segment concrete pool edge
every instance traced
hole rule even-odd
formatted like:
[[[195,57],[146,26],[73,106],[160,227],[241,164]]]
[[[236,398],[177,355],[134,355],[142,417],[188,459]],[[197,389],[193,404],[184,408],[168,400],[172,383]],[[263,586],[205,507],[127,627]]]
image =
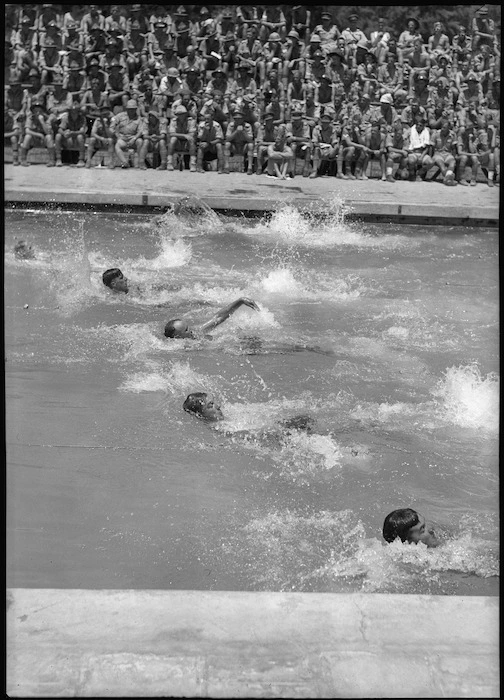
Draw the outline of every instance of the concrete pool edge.
[[[261,176],[249,176],[238,172],[221,176],[211,173],[204,175],[187,172],[166,173],[132,170],[120,171],[103,168],[90,170],[67,167],[48,170],[44,165],[33,165],[26,169],[5,164],[4,203],[12,207],[41,206],[56,206],[109,208],[158,209],[177,202],[184,195],[197,195],[213,209],[221,211],[246,212],[260,214],[277,210],[279,205],[286,204],[324,214],[336,213],[337,205],[343,205],[348,212],[348,217],[371,221],[389,221],[393,223],[429,223],[497,226],[499,219],[499,187],[489,188],[480,182],[475,188],[446,187],[437,183],[419,183],[401,182],[390,184],[373,179],[356,183],[328,178],[305,179],[301,177],[285,182],[270,180]]]
[[[10,697],[106,696],[245,697],[499,697],[499,600],[493,597],[431,596],[426,595],[238,592],[30,589],[7,589],[7,692]]]

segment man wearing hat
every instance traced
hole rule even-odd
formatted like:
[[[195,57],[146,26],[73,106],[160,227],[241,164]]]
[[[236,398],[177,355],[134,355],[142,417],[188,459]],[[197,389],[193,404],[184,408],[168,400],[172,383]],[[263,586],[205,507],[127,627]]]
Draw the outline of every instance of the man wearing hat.
[[[409,58],[410,54],[413,52],[415,40],[419,39],[422,44],[423,40],[419,30],[419,23],[417,19],[413,17],[409,17],[406,21],[406,28],[400,35],[397,44],[399,59],[401,66],[405,58]]]
[[[24,138],[21,143],[20,152],[20,164],[27,167],[29,164],[27,157],[28,150],[34,146],[41,147],[45,146],[48,150],[49,156],[48,167],[54,166],[55,162],[55,155],[53,135],[46,111],[43,103],[36,99],[31,100],[30,110],[27,113],[26,124],[24,132]]]
[[[256,169],[256,174],[258,175],[262,174],[268,153],[268,147],[275,143],[277,128],[274,123],[274,115],[271,109],[267,108],[262,116],[262,120],[259,126],[255,143]]]
[[[121,6],[117,5],[111,5],[109,15],[105,19],[104,28],[107,35],[111,36],[111,30],[115,28],[119,29],[119,33],[125,35],[127,32],[127,22],[126,17],[122,14]]]
[[[409,141],[407,149],[408,153],[407,160],[407,166],[410,180],[414,181],[416,176],[416,180],[420,181],[425,178],[428,170],[432,167],[433,163],[432,159],[429,155],[431,144],[431,137],[430,132],[426,124],[426,117],[419,112],[415,115],[415,124],[409,128]]]
[[[78,150],[78,160],[77,167],[84,167],[85,147],[86,132],[88,127],[85,115],[81,109],[79,101],[74,100],[68,112],[64,114],[61,119],[58,131],[55,138],[56,156],[56,166],[62,166],[62,149],[74,150]]]
[[[396,179],[400,179],[405,171],[407,178],[406,161],[408,153],[407,148],[407,141],[405,137],[405,129],[399,117],[393,122],[392,130],[387,133],[385,141],[385,167],[386,181],[390,183],[394,183]],[[395,176],[393,174],[393,169],[395,161],[399,164]]]
[[[459,23],[458,32],[452,39],[452,48],[454,63],[458,63],[464,58],[467,60],[471,54],[472,50],[472,39],[467,33],[467,29],[465,25]]]
[[[386,180],[386,144],[387,129],[382,119],[375,119],[371,121],[369,131],[364,136],[365,152],[360,174],[359,179],[369,179],[366,173],[370,161],[375,160],[380,164],[381,176],[382,181]]]
[[[100,83],[99,78],[96,76],[90,80],[90,88],[84,92],[80,103],[84,114],[87,116],[91,113],[96,112],[102,108],[110,109],[110,103],[108,93],[106,90],[100,90]]]
[[[72,60],[69,64],[68,69],[64,75],[63,87],[72,95],[72,99],[76,98],[80,100],[85,88],[86,77],[84,72],[79,64],[76,60]]]
[[[92,159],[98,149],[106,149],[108,153],[108,169],[114,169],[114,149],[113,136],[110,127],[110,111],[107,107],[103,107],[93,113],[94,120],[92,125],[90,137],[87,142],[87,149],[86,168],[91,168],[92,163]]]
[[[368,50],[365,55],[364,61],[357,66],[357,79],[359,82],[362,92],[369,94],[373,100],[379,84],[377,80],[378,76],[377,62],[376,55]]]
[[[159,170],[166,170],[167,164],[167,121],[165,117],[162,117],[156,109],[151,109],[143,119],[142,141],[139,150],[139,168],[143,170],[147,168],[146,163],[146,157],[148,152],[153,154],[152,166],[155,167],[155,163],[159,161],[157,168]]]
[[[168,143],[167,170],[174,171],[173,156],[176,152],[184,155],[188,153],[190,157],[190,172],[196,172],[196,146],[195,142],[196,130],[196,122],[194,118],[190,116],[185,106],[181,104],[173,108],[173,115],[170,121],[167,139]]]
[[[98,78],[99,82],[100,90],[104,92],[107,81],[107,76],[104,70],[101,68],[99,60],[95,55],[89,61],[86,70],[86,79],[84,89],[87,90],[91,89],[91,83],[94,78]]]
[[[112,118],[111,125],[111,130],[116,140],[114,149],[123,169],[130,168],[129,160],[124,153],[131,151],[135,154],[141,146],[142,135],[143,131],[143,122],[138,113],[137,100],[131,99],[126,102],[126,111],[118,113]]]
[[[236,18],[238,30],[238,35],[241,40],[245,39],[247,35],[247,31],[250,26],[258,27],[259,23],[256,6],[246,6],[238,5],[236,8]]]
[[[225,71],[226,75],[232,78],[235,74],[235,69],[238,61],[236,51],[237,49],[235,33],[232,31],[228,31],[225,35],[221,37],[221,44],[219,52],[221,56],[221,62],[223,70]]]
[[[425,71],[419,71],[415,75],[409,95],[410,98],[415,98],[421,106],[426,107],[430,96],[429,87],[429,74]]]
[[[325,54],[326,52],[326,48],[333,44],[340,36],[341,34],[332,16],[331,12],[323,11],[321,14],[321,23],[314,27],[313,32],[321,38],[321,48]]]
[[[145,37],[148,35],[150,29],[148,20],[144,13],[144,9],[141,4],[132,4],[130,7],[130,12],[126,22],[126,28],[127,34],[131,34],[132,30],[136,29],[138,24],[138,29],[140,34]]]
[[[48,39],[52,39],[57,49],[60,50],[62,49],[62,34],[59,23],[54,20],[50,20],[46,26],[43,32],[39,32],[39,39],[38,43],[40,48],[44,48]]]
[[[473,53],[478,49],[481,44],[486,44],[493,48],[494,50],[498,48],[498,41],[495,29],[495,23],[489,16],[489,10],[487,5],[482,5],[476,12],[472,20],[471,28],[472,30],[472,49]]]
[[[197,139],[198,143],[197,156],[197,163],[196,170],[200,173],[205,173],[203,165],[204,160],[213,160],[217,159],[218,171],[221,174],[223,170],[223,133],[220,124],[214,120],[214,110],[211,108],[206,111],[205,115],[198,125],[197,130]]]
[[[253,76],[260,81],[261,85],[264,80],[264,72],[265,74],[264,61],[262,55],[262,45],[258,38],[258,33],[256,25],[249,25],[246,30],[246,36],[239,44],[237,50],[238,63],[246,63],[252,71]]]
[[[114,58],[111,62],[108,70],[106,88],[109,98],[110,108],[113,112],[117,108],[126,108],[126,104],[130,97],[130,83],[126,73],[125,68],[121,60]]]
[[[305,81],[312,84],[314,88],[321,83],[322,76],[326,74],[326,65],[322,51],[318,50],[313,53],[312,59],[306,61]]]
[[[443,178],[443,184],[453,186],[457,184],[455,180],[455,170],[457,138],[452,124],[445,118],[440,129],[434,130],[431,136],[431,141],[433,148],[433,162],[439,169]]]
[[[39,14],[37,19],[35,22],[35,26],[39,34],[45,32],[48,24],[52,21],[58,26],[61,26],[62,22],[62,18],[60,14],[56,11],[56,7],[52,4],[42,4],[42,10]]]
[[[337,135],[334,123],[335,117],[335,113],[333,107],[326,105],[319,119],[319,123],[315,126],[312,133],[313,147],[313,163],[312,170],[309,176],[311,178],[317,177],[318,171],[320,166],[323,161],[335,161],[337,157],[340,145],[340,137]]]
[[[373,52],[377,59],[378,66],[382,65],[385,62],[388,51],[388,44],[391,37],[390,33],[386,30],[386,21],[384,17],[379,17],[377,21],[377,29],[370,34],[370,43],[371,45],[369,50]]]
[[[197,55],[195,47],[191,45],[187,46],[186,56],[181,59],[179,65],[179,70],[181,75],[185,76],[190,69],[193,69],[198,76],[202,75],[205,66],[203,58]]]
[[[204,69],[206,73],[207,80],[215,70],[221,67],[221,46],[220,39],[217,34],[217,30],[215,26],[211,26],[208,30],[205,36],[200,40],[199,47],[199,53],[204,62]]]
[[[147,36],[147,44],[149,57],[152,62],[158,60],[158,56],[164,54],[165,49],[169,46],[174,48],[175,40],[175,36],[169,31],[167,22],[163,20],[164,21],[156,21],[153,26],[153,31],[150,31]]]
[[[303,177],[308,177],[310,173],[310,165],[313,148],[313,143],[311,139],[310,128],[308,124],[303,118],[303,112],[298,106],[291,111],[291,120],[286,124],[287,136],[287,143],[292,150],[293,154],[291,165],[290,177],[295,178],[296,158],[298,157],[304,159]]]
[[[251,125],[245,121],[244,111],[236,110],[232,115],[225,134],[224,153],[224,164],[223,173],[229,173],[229,160],[231,156],[239,155],[247,158],[247,174],[251,175],[253,171],[253,153],[254,139]]]
[[[42,84],[51,83],[56,74],[63,75],[63,70],[60,52],[56,46],[52,37],[47,37],[44,47],[40,49],[38,57],[38,66],[41,73],[41,80]]]
[[[176,37],[176,52],[179,57],[184,57],[187,51],[187,47],[192,43],[192,38],[190,32],[191,28],[188,14],[184,6],[180,5],[175,13],[174,22],[174,33]]]
[[[63,87],[63,76],[57,73],[54,77],[52,85],[48,87],[47,104],[47,109],[49,116],[49,120],[53,127],[53,133],[55,135],[59,126],[59,121],[64,113],[68,112],[72,104],[72,96],[67,89]]]
[[[308,43],[310,34],[310,29],[312,17],[310,9],[304,5],[289,5],[284,7],[284,11],[286,19],[288,31],[296,31],[300,42],[304,44]]]
[[[104,15],[100,12],[100,5],[92,4],[88,5],[89,11],[86,13],[84,15],[81,22],[81,31],[85,39],[89,33],[92,25],[97,24],[101,29],[105,30],[105,19]]]
[[[230,93],[230,82],[227,77],[224,71],[221,67],[217,67],[212,73],[212,78],[208,83],[205,89],[205,94],[209,96],[213,94],[216,90],[222,93],[226,97],[228,97]]]
[[[161,80],[159,88],[159,93],[165,97],[167,106],[167,117],[171,117],[171,108],[174,101],[179,94],[182,88],[182,82],[179,77],[179,70],[171,66]]]
[[[392,126],[397,119],[398,115],[393,105],[393,97],[391,93],[383,93],[381,96],[379,101],[380,105],[380,114],[379,119],[381,123],[385,125],[390,130]]]
[[[341,33],[342,38],[344,39],[349,58],[352,62],[353,66],[355,67],[364,61],[365,55],[369,47],[370,43],[364,32],[357,26],[359,18],[357,14],[353,13],[349,17],[349,24]]]
[[[195,68],[188,69],[182,82],[182,88],[180,94],[188,94],[195,104],[196,108],[196,112],[199,112],[203,103],[204,95],[204,86],[199,73]]]
[[[302,58],[302,46],[300,41],[298,32],[294,29],[291,29],[288,33],[285,41],[283,70],[282,79],[285,88],[287,87],[290,79],[291,79],[293,71],[297,71],[299,74]]]
[[[40,102],[45,108],[47,96],[47,87],[41,83],[41,77],[37,68],[31,68],[28,75],[29,86],[23,89],[22,107],[23,111],[28,112],[30,109],[31,102],[34,100]]]
[[[256,82],[252,76],[252,72],[245,63],[241,63],[238,67],[236,78],[231,81],[229,90],[231,99],[236,100],[239,96],[243,97],[247,96],[254,100],[257,98],[258,90]]]
[[[425,122],[427,121],[427,116],[426,109],[420,105],[418,99],[414,98],[410,98],[410,103],[402,110],[400,118],[403,125],[411,127],[415,124],[416,119],[418,115],[422,116]]]

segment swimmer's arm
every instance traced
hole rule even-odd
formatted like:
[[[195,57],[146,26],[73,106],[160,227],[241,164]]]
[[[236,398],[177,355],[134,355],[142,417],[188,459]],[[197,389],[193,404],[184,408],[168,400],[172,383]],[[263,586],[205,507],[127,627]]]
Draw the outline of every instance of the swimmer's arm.
[[[259,312],[259,308],[253,300],[242,297],[233,302],[229,305],[221,309],[208,321],[199,327],[199,331],[203,332],[211,330],[218,326],[230,317],[240,306],[245,305]]]

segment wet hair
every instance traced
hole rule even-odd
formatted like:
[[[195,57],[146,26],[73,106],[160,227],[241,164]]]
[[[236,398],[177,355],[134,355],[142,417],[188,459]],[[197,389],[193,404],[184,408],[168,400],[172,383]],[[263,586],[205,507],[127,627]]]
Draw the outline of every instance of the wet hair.
[[[313,429],[315,425],[315,420],[311,416],[304,414],[300,414],[286,419],[281,422],[283,426],[287,431],[295,429],[296,430],[305,431],[309,433],[313,432]]]
[[[408,541],[408,533],[411,528],[418,524],[419,520],[418,512],[410,508],[404,509],[397,509],[387,515],[384,521],[382,533],[385,540],[390,543],[394,541],[398,537],[404,542]]]
[[[167,322],[164,329],[164,333],[165,337],[171,338],[175,338],[178,329],[176,327],[176,323],[181,321],[181,319],[177,318],[178,319],[173,319]]]
[[[103,283],[108,287],[111,288],[111,285],[114,279],[123,275],[122,271],[118,268],[113,268],[105,271],[102,276]]]
[[[205,392],[195,392],[188,395],[184,402],[183,406],[183,410],[189,413],[193,414],[197,416],[201,416],[202,414],[203,405],[206,403],[208,396]]]

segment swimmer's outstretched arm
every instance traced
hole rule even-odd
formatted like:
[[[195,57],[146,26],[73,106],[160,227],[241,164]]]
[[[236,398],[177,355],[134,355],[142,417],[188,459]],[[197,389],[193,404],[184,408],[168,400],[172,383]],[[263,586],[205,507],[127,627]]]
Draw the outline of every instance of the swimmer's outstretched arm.
[[[208,321],[199,327],[199,331],[208,331],[213,329],[229,318],[240,306],[245,305],[259,312],[259,308],[253,300],[242,297],[233,302],[227,306],[221,309]]]

